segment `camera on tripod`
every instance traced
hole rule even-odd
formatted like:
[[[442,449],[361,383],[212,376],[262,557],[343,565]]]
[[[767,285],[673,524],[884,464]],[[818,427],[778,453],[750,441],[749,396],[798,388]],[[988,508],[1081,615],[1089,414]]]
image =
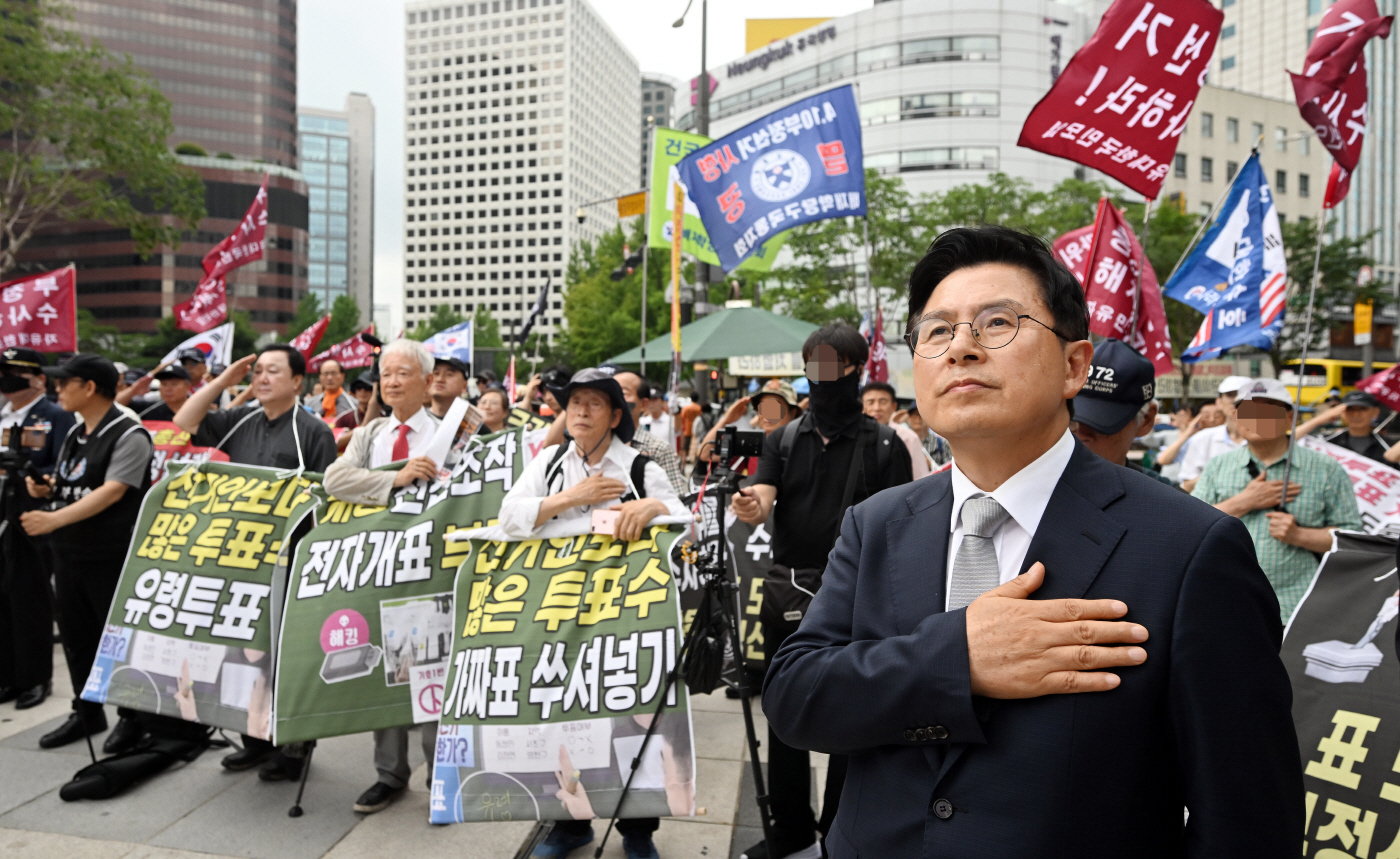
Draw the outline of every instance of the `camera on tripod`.
[[[757,457],[762,455],[764,436],[762,431],[739,431],[736,425],[729,425],[718,432],[715,441],[715,449],[722,464],[726,464],[736,457]]]

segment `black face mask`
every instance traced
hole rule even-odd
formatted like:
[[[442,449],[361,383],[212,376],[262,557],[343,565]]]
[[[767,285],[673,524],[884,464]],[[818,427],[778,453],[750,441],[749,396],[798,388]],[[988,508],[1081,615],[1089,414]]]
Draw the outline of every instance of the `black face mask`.
[[[810,381],[809,395],[814,419],[819,432],[828,439],[833,438],[855,425],[861,418],[863,411],[859,396],[859,370],[835,380],[826,382]]]
[[[11,374],[4,374],[0,376],[0,393],[7,394],[11,394],[20,392],[30,387],[30,379],[23,376]]]

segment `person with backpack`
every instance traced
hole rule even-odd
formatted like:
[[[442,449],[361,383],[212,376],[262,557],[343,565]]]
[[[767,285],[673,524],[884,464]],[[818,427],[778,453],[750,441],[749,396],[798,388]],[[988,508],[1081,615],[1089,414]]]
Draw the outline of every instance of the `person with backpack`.
[[[617,511],[620,515],[608,533],[618,540],[638,541],[651,521],[659,516],[685,516],[685,509],[661,466],[629,445],[635,431],[631,409],[615,376],[606,369],[590,368],[577,372],[559,394],[569,435],[564,443],[544,448],[524,470],[501,504],[498,526],[513,540],[585,534],[602,511]],[[547,838],[531,852],[532,859],[561,859],[594,840],[590,819],[558,821]],[[627,859],[657,859],[652,837],[659,825],[658,818],[620,819],[618,825]]]
[[[733,508],[739,519],[754,525],[770,521],[774,564],[790,571],[788,580],[765,580],[762,614],[765,648],[770,661],[799,624],[818,587],[848,508],[883,490],[913,481],[910,453],[891,428],[864,414],[859,393],[859,370],[867,361],[869,345],[855,328],[839,322],[819,328],[804,344],[803,357],[810,386],[810,410],[766,439],[755,482],[733,498]],[[784,744],[770,728],[768,750],[773,844],[761,842],[743,852],[746,859],[816,859],[823,854],[815,833],[826,835],[836,814],[846,767],[845,756],[831,755],[820,822],[810,807],[810,753]]]

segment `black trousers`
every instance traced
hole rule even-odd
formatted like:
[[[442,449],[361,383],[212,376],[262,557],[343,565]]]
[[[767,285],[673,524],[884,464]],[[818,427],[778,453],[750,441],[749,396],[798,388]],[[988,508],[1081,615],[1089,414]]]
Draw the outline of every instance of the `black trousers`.
[[[768,753],[767,786],[773,818],[773,844],[769,844],[769,855],[775,859],[803,849],[815,842],[815,830],[826,836],[837,812],[847,769],[848,757],[843,755],[830,755],[825,783],[822,814],[818,820],[811,807],[811,759],[808,751],[791,747],[778,738],[770,726],[768,733]],[[798,623],[765,618],[764,641],[769,664],[789,636],[796,631]]]
[[[622,819],[617,822],[616,829],[621,835],[654,833],[659,827],[659,818]],[[582,835],[590,830],[593,820],[564,820],[555,822],[556,828],[574,835]],[[606,824],[606,819],[602,819],[602,823]]]
[[[0,687],[11,686],[26,689],[49,683],[52,677],[53,627],[53,598],[50,584],[51,568],[47,558],[48,548],[22,532],[17,521],[12,520],[0,545],[4,547],[4,557],[0,561]]]
[[[66,555],[56,546],[54,554],[55,603],[74,693],[73,709],[81,713],[96,714],[101,712],[102,705],[82,700],[80,696],[96,657],[109,610],[119,579],[124,560],[122,556],[103,558],[76,558]]]

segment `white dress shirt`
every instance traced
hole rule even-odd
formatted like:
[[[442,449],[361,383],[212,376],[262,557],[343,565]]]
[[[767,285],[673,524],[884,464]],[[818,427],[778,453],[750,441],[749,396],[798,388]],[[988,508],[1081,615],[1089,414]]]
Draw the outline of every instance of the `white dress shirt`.
[[[545,530],[555,526],[552,531],[578,533],[579,525],[586,529],[594,509],[606,509],[619,502],[615,499],[596,505],[569,507],[536,529],[536,523],[541,503],[553,493],[570,488],[597,473],[624,483],[637,495],[629,477],[633,461],[639,453],[614,435],[601,462],[596,466],[588,465],[572,442],[557,467],[562,469],[562,484],[556,479],[556,489],[552,491],[547,484],[546,472],[556,453],[557,446],[550,446],[539,452],[526,467],[504,499],[499,511],[499,527],[510,539],[521,540],[536,537],[558,535]],[[669,516],[686,516],[686,511],[661,466],[652,460],[644,469],[645,498],[664,502]]]
[[[1181,466],[1177,476],[1179,480],[1194,480],[1199,478],[1207,463],[1215,457],[1236,449],[1244,443],[1235,441],[1229,436],[1227,424],[1200,431],[1189,440],[1187,450],[1181,461]]]
[[[399,436],[398,427],[407,424],[410,428],[407,438],[408,442],[410,459],[425,456],[438,425],[425,408],[421,408],[405,422],[391,415],[373,442],[370,467],[375,468],[394,462],[393,447]]]
[[[7,448],[12,428],[23,424],[29,412],[41,397],[37,397],[22,407],[16,410],[8,399],[0,409],[0,451]]]
[[[953,505],[945,587],[945,611],[947,607],[947,594],[951,594],[953,565],[963,538],[961,513],[964,502],[971,497],[989,496],[997,501],[1010,515],[992,535],[1002,584],[1018,576],[1030,544],[1054,490],[1074,451],[1074,437],[1067,432],[1047,451],[990,493],[980,490],[961,471],[955,458],[951,470]]]

